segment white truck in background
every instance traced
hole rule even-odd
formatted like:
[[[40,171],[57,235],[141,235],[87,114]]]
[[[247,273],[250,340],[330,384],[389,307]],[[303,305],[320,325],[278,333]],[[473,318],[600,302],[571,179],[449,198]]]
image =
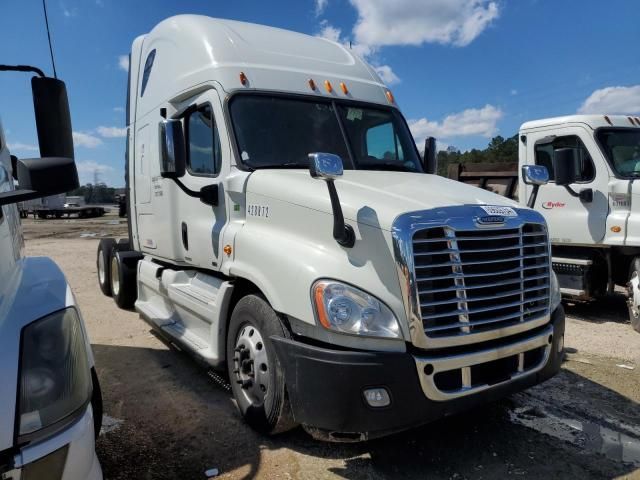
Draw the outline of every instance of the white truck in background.
[[[251,427],[273,434],[301,424],[315,437],[335,441],[358,441],[410,428],[535,385],[558,373],[563,355],[564,314],[551,264],[544,217],[503,197],[424,173],[436,154],[432,148],[422,160],[393,96],[371,67],[338,43],[269,27],[190,15],[169,18],[132,43],[128,86],[126,174],[129,239],[102,239],[96,256],[100,288],[123,308],[135,308],[153,328],[210,366],[227,372],[239,410]],[[540,183],[544,168],[530,167],[528,180]]]
[[[592,300],[613,292],[616,285],[626,287],[629,318],[634,329],[640,333],[640,186],[637,181],[640,177],[640,118],[635,116],[602,115],[574,115],[524,122],[519,131],[519,166],[518,170],[501,171],[499,165],[454,166],[447,176],[468,183],[472,183],[517,199],[524,205],[534,199],[529,205],[543,215],[549,228],[553,265],[563,296],[569,299],[583,301]],[[521,168],[529,165],[545,166],[549,174],[549,183],[538,187],[537,197],[532,197],[534,187],[526,185]]]
[[[95,439],[100,429],[102,418],[102,399],[91,348],[83,321],[72,291],[59,267],[47,257],[23,257],[24,245],[17,204],[72,190],[78,186],[78,177],[73,155],[73,145],[66,88],[62,81],[47,77],[35,67],[0,65],[0,71],[32,71],[40,75],[31,79],[41,158],[19,159],[9,153],[3,132],[0,126],[0,386],[0,478],[4,480],[35,479],[68,480],[102,480],[101,468],[95,452]]]

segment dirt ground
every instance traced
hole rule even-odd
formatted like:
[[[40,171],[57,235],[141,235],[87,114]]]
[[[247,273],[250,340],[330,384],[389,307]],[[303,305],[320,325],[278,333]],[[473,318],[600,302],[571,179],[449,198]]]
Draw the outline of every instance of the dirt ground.
[[[567,359],[560,374],[544,384],[491,405],[408,432],[361,444],[328,444],[315,441],[300,429],[270,439],[256,434],[241,421],[225,383],[212,378],[205,369],[183,353],[159,340],[135,312],[119,310],[111,299],[103,296],[97,286],[95,254],[99,237],[125,235],[127,223],[111,213],[99,220],[24,220],[27,255],[49,255],[63,268],[80,304],[89,332],[103,391],[106,418],[97,448],[106,479],[206,479],[205,470],[217,468],[221,479],[279,478],[286,479],[379,479],[392,478],[415,479],[571,478],[640,478],[640,336],[629,327],[623,298],[619,295],[598,303],[565,305],[568,317],[566,337]]]

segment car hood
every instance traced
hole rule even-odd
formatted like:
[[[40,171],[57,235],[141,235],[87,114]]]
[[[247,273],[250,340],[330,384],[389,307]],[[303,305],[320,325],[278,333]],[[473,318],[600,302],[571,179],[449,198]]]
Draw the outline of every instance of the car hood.
[[[17,393],[21,332],[24,326],[51,313],[64,308],[73,302],[72,295],[65,278],[58,266],[50,258],[40,257],[31,257],[17,261],[14,268],[10,270],[0,285],[0,383],[2,387],[0,394],[0,451],[13,447],[14,422]]]
[[[493,193],[455,181],[434,175],[403,172],[348,170],[335,183],[345,218],[352,221],[384,229],[390,230],[395,219],[403,213],[449,206],[468,204],[483,204],[518,207],[516,202]],[[311,178],[307,170],[270,170],[264,169],[253,172],[248,181],[247,192],[272,198],[328,213],[332,212],[328,191],[324,181]]]

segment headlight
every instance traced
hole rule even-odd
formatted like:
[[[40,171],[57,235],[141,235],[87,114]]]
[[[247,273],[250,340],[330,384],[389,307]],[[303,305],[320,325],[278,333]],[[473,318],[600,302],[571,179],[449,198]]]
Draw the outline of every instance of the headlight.
[[[19,389],[19,436],[31,437],[33,433],[59,423],[72,422],[75,418],[73,414],[79,412],[90,400],[92,392],[91,374],[86,352],[86,345],[78,314],[75,308],[67,308],[36,321],[25,327],[22,334],[21,353],[21,371]]]
[[[388,338],[400,338],[401,334],[397,320],[389,308],[374,297],[354,287],[334,281],[323,280],[315,283],[312,288],[312,294],[314,301],[317,318],[325,328],[343,333]]]
[[[551,271],[550,280],[550,309],[552,313],[560,304],[561,302],[561,293],[559,288],[559,284],[555,272]]]

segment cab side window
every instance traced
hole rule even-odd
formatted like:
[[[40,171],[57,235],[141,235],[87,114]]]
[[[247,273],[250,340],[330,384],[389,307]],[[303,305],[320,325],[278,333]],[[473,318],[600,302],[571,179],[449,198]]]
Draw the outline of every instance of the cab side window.
[[[156,50],[154,48],[148,55],[144,66],[142,82],[141,87],[141,91],[140,96],[142,97],[144,94],[149,80],[150,74],[152,69],[156,54]]]
[[[186,120],[187,153],[188,155],[187,164],[189,172],[194,175],[213,176],[217,175],[220,171],[221,159],[221,150],[219,137],[215,123],[212,109],[210,105],[203,105],[190,114]]]
[[[553,160],[554,150],[561,148],[571,147],[577,149],[577,169],[576,176],[577,182],[581,183],[592,181],[595,176],[595,167],[588,151],[578,136],[573,135],[555,138],[553,142],[536,144],[535,147],[535,163],[546,167],[549,173],[549,180],[554,182],[555,176],[553,165]]]

